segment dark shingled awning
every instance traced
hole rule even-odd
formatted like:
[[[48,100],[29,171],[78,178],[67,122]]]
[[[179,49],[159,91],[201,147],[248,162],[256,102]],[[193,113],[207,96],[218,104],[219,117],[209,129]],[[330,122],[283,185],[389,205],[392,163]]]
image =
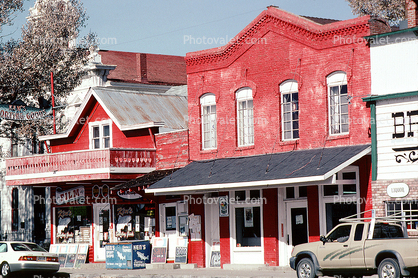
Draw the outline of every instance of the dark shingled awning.
[[[209,191],[225,190],[235,188],[276,185],[282,185],[296,183],[325,181],[333,175],[348,166],[362,157],[370,153],[371,148],[369,144],[366,145],[360,145],[337,147],[330,147],[317,149],[301,150],[263,155],[244,157],[227,158],[193,162],[175,172],[171,175],[155,183],[145,190],[147,193],[162,194],[167,194],[191,192],[195,192],[200,190]]]

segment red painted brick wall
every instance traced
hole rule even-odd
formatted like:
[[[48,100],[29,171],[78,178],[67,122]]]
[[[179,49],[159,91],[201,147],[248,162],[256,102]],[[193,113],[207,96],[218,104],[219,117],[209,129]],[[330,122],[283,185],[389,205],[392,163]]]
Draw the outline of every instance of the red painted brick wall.
[[[318,186],[308,186],[307,190],[308,202],[308,218],[309,228],[308,226],[309,232],[309,242],[311,242],[318,241],[320,237],[319,216],[319,205]]]
[[[200,160],[227,157],[252,155],[303,149],[371,143],[367,132],[370,126],[369,109],[360,97],[370,94],[370,51],[362,37],[370,34],[369,16],[322,26],[275,8],[269,8],[236,36],[235,43],[231,43],[222,48],[213,49],[187,54],[186,61],[188,74],[189,130],[190,160]],[[352,98],[349,107],[350,131],[348,135],[330,136],[328,128],[328,102],[326,77],[336,71],[346,71],[348,82],[348,93]],[[291,142],[281,140],[281,102],[279,84],[290,79],[297,80],[299,88],[299,113],[300,139]],[[247,86],[253,89],[255,146],[241,148],[237,146],[236,109],[235,93],[238,89]],[[216,96],[217,106],[217,151],[203,151],[201,143],[200,96],[209,92]],[[245,40],[256,39],[260,43],[246,44]],[[241,43],[237,43],[238,38],[242,39]]]
[[[200,267],[205,267],[205,222],[204,205],[203,203],[199,204],[189,204],[189,215],[192,214],[201,216],[201,233],[202,239],[198,241],[192,241],[189,237],[188,258],[188,262],[196,264]],[[202,199],[204,195],[192,195],[192,198],[198,199]]]
[[[112,65],[117,65],[116,69],[111,71],[108,76],[108,80],[122,82],[150,84],[167,85],[186,85],[187,78],[184,57],[180,56],[153,54],[115,51],[101,50],[99,52],[103,64]]]
[[[264,238],[264,263],[270,266],[277,266],[279,261],[278,242],[278,208],[278,194],[277,189],[264,189],[263,192],[263,200],[264,204],[263,208]]]
[[[157,170],[164,169],[181,168],[188,164],[189,160],[188,149],[188,130],[181,130],[183,131],[164,133],[155,135],[156,146],[157,164]]]
[[[220,242],[221,262],[221,263],[222,268],[224,264],[229,264],[231,263],[230,244],[230,233],[229,224],[230,218],[229,216],[227,217],[221,217],[219,218],[220,224],[219,222],[220,228]],[[220,192],[218,196],[228,196],[228,194],[224,192]]]

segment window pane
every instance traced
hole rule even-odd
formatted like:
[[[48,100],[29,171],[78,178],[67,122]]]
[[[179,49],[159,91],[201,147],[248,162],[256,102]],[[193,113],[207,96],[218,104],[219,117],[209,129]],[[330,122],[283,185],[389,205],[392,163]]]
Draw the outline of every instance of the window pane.
[[[324,185],[324,196],[329,196],[338,195],[338,185]]]
[[[251,201],[253,199],[259,199],[260,197],[260,190],[250,190],[250,197]]]
[[[236,241],[237,247],[257,247],[261,246],[261,234],[260,207],[247,207],[245,208],[235,208],[236,234]]]
[[[99,127],[98,126],[94,126],[96,127],[93,127],[93,138],[98,138],[100,135],[99,131]]]
[[[300,186],[299,189],[299,197],[302,198],[307,197],[307,186]]]
[[[344,184],[343,187],[343,194],[356,194],[356,185],[354,184]]]
[[[109,125],[105,125],[104,127],[103,125],[103,136],[105,137],[110,136],[110,130]]]
[[[245,191],[235,191],[235,197],[236,201],[244,201],[245,199]]]
[[[356,178],[356,172],[345,172],[343,173],[342,174],[342,179],[345,180],[355,180]]]
[[[295,198],[295,192],[294,187],[286,187],[286,199],[290,199]]]
[[[166,230],[176,230],[176,207],[166,207]]]
[[[93,142],[93,148],[95,149],[99,149],[100,147],[100,139],[94,139]]]
[[[110,143],[109,145],[110,142],[110,139],[108,138],[104,138],[104,148],[109,148],[110,147]]]

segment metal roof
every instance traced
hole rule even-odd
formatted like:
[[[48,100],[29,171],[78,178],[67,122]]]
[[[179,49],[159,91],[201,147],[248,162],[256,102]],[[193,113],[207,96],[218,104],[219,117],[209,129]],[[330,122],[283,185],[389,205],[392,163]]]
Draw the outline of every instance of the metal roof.
[[[225,158],[206,161],[195,161],[173,173],[171,175],[155,183],[145,190],[147,193],[162,194],[164,193],[169,194],[175,192],[195,192],[200,190],[209,191],[227,190],[234,188],[241,188],[258,186],[285,185],[296,183],[325,181],[333,175],[369,153],[371,149],[370,145],[353,145],[355,146],[332,147],[316,149],[294,151],[245,157]]]
[[[187,120],[188,108],[187,97],[179,95],[165,94],[159,94],[143,92],[119,91],[121,90],[108,89],[104,87],[97,87],[92,89],[96,98],[112,119],[121,130],[131,130],[145,127],[160,126],[167,130],[171,130],[188,129],[188,124]]]
[[[72,135],[74,128],[79,122],[80,117],[86,112],[88,105],[94,99],[100,103],[100,104],[119,129],[123,131],[147,128],[152,127],[159,127],[161,132],[188,129],[188,115],[187,86],[174,86],[171,91],[172,93],[166,93],[142,92],[131,90],[120,90],[120,88],[104,87],[96,87],[90,88],[81,105],[65,133],[41,136],[38,139],[42,141],[66,138]]]

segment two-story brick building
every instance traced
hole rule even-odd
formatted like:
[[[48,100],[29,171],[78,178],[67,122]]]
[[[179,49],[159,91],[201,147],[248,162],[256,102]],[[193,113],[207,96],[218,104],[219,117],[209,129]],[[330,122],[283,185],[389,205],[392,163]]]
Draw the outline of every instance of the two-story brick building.
[[[370,51],[362,37],[391,30],[386,22],[366,16],[350,20],[336,21],[298,16],[271,6],[257,17],[225,46],[187,54],[189,137],[190,164],[145,190],[159,196],[160,236],[176,237],[182,234],[181,224],[172,226],[184,214],[190,215],[189,262],[205,267],[234,264],[253,264],[286,265],[293,245],[317,240],[337,223],[339,218],[371,208],[370,110],[360,97],[370,95]],[[176,195],[178,199],[167,200],[164,196]]]

